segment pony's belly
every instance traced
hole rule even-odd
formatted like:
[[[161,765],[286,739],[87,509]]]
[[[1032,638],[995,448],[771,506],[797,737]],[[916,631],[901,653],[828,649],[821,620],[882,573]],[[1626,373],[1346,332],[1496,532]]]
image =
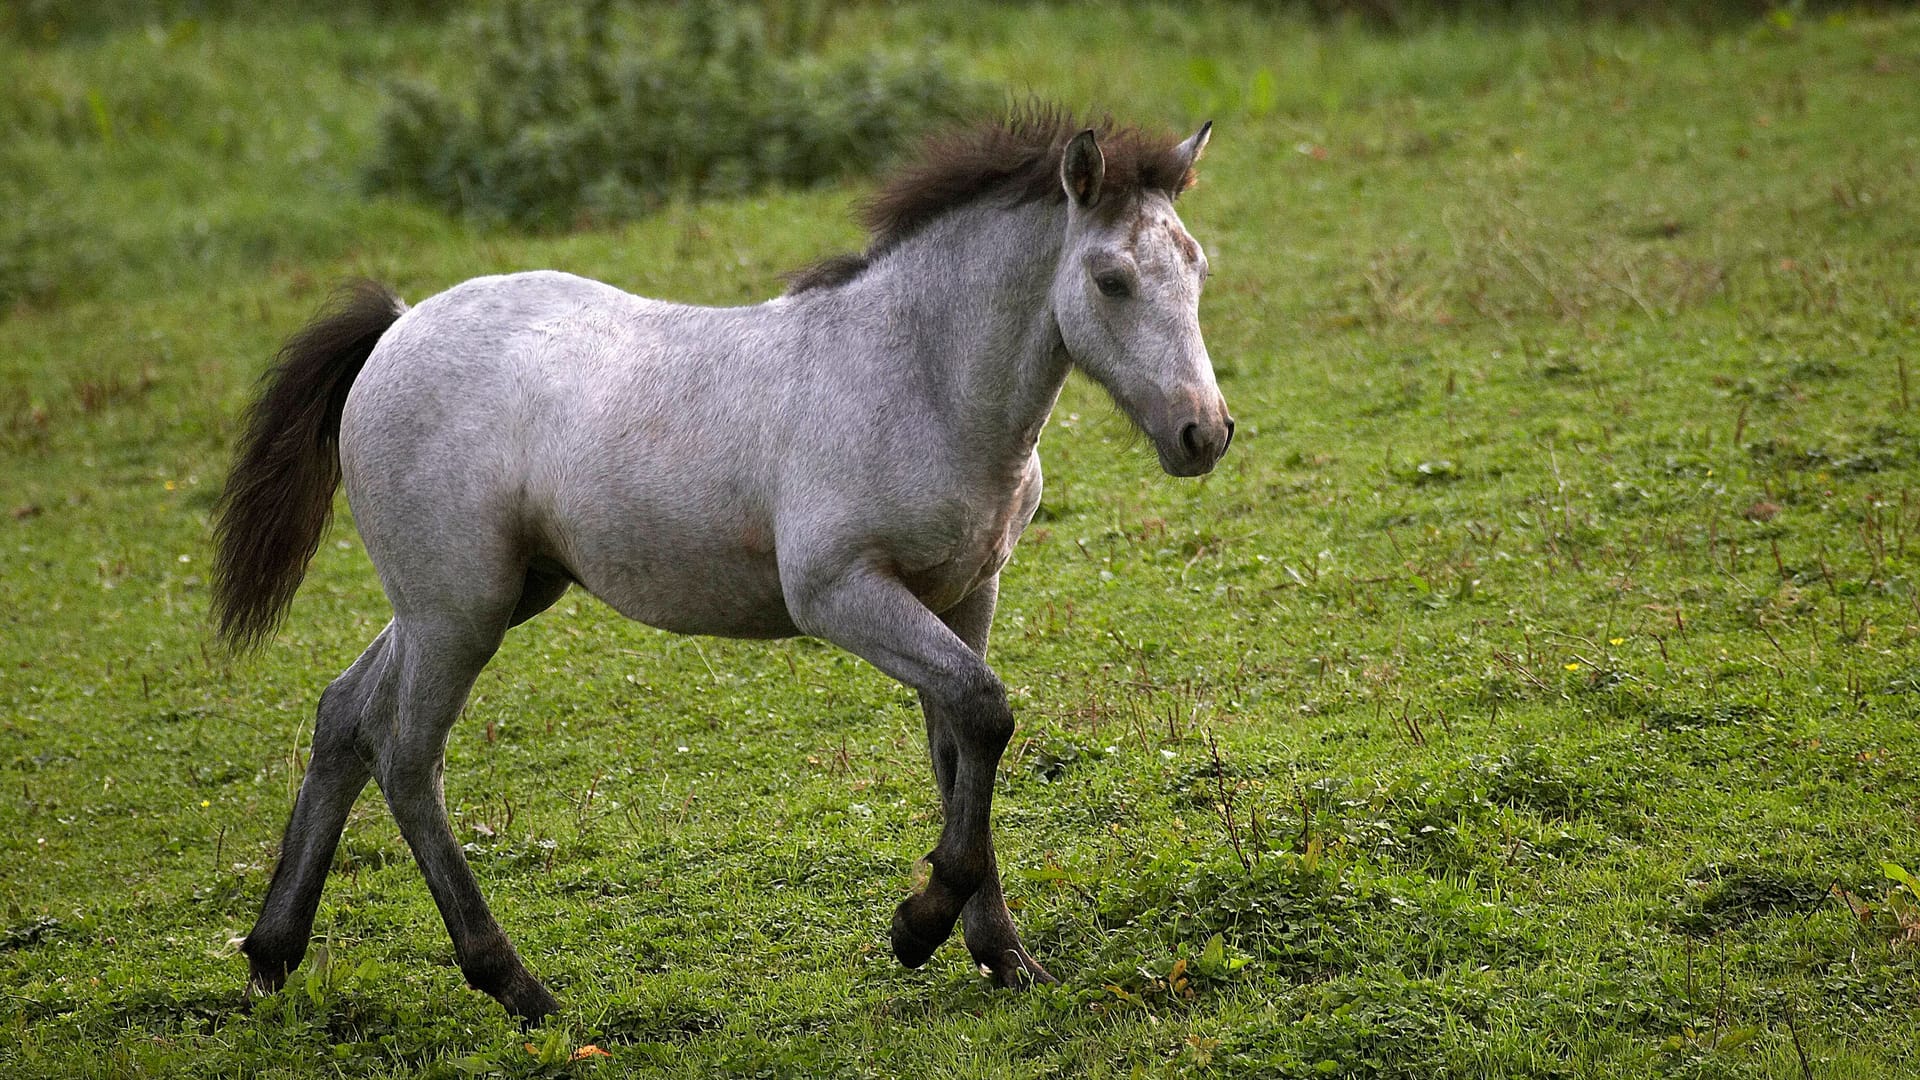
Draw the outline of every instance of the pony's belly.
[[[739,638],[778,638],[798,634],[788,612],[775,565],[731,560],[724,562],[702,562],[700,568],[658,567],[581,582],[589,591],[628,618],[669,632]]]

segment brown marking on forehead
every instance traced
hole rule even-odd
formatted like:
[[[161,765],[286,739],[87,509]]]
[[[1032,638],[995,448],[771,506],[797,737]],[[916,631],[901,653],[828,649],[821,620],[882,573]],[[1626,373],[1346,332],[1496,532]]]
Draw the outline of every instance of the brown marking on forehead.
[[[1196,265],[1202,260],[1203,254],[1198,244],[1185,230],[1176,218],[1168,213],[1138,213],[1132,219],[1127,244],[1128,249],[1138,257],[1142,235],[1150,227],[1157,227],[1171,247],[1181,255],[1188,265]]]
[[[1165,226],[1175,245],[1189,264],[1197,264],[1202,256],[1199,246],[1185,230],[1172,221],[1167,221]]]
[[[1141,235],[1149,221],[1145,213],[1134,212],[1131,217],[1127,242],[1127,249],[1132,252],[1137,252]]]

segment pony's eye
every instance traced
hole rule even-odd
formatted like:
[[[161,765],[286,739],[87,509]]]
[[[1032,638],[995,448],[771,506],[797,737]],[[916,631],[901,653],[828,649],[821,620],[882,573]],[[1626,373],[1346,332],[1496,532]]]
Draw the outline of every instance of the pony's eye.
[[[1125,274],[1118,272],[1106,272],[1095,277],[1096,286],[1102,294],[1111,298],[1123,298],[1129,295],[1130,289],[1128,281]]]

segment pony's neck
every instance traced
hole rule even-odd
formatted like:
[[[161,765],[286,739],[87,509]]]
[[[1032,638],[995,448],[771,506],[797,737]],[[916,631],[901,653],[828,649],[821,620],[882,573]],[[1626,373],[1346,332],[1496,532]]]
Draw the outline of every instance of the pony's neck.
[[[973,450],[1011,470],[1023,468],[1060,393],[1070,367],[1049,299],[1065,231],[1065,207],[1038,202],[1009,207],[989,199],[954,209],[881,258],[870,272],[895,300],[887,308],[910,324],[900,339],[913,342],[918,354],[910,359],[933,377]]]

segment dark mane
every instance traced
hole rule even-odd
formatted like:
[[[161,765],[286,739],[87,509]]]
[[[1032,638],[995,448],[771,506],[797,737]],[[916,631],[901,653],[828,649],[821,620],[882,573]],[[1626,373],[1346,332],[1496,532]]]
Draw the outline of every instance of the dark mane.
[[[1059,177],[1062,152],[1073,135],[1091,126],[1106,162],[1102,201],[1121,202],[1150,189],[1174,197],[1194,183],[1193,171],[1178,150],[1177,136],[1118,124],[1108,115],[1088,125],[1054,104],[1034,103],[1015,110],[1009,116],[950,130],[927,138],[915,159],[890,175],[875,193],[861,203],[855,216],[871,235],[866,252],[829,257],[789,274],[787,295],[844,284],[859,276],[873,261],[949,210],[990,195],[1012,204],[1065,200]]]

